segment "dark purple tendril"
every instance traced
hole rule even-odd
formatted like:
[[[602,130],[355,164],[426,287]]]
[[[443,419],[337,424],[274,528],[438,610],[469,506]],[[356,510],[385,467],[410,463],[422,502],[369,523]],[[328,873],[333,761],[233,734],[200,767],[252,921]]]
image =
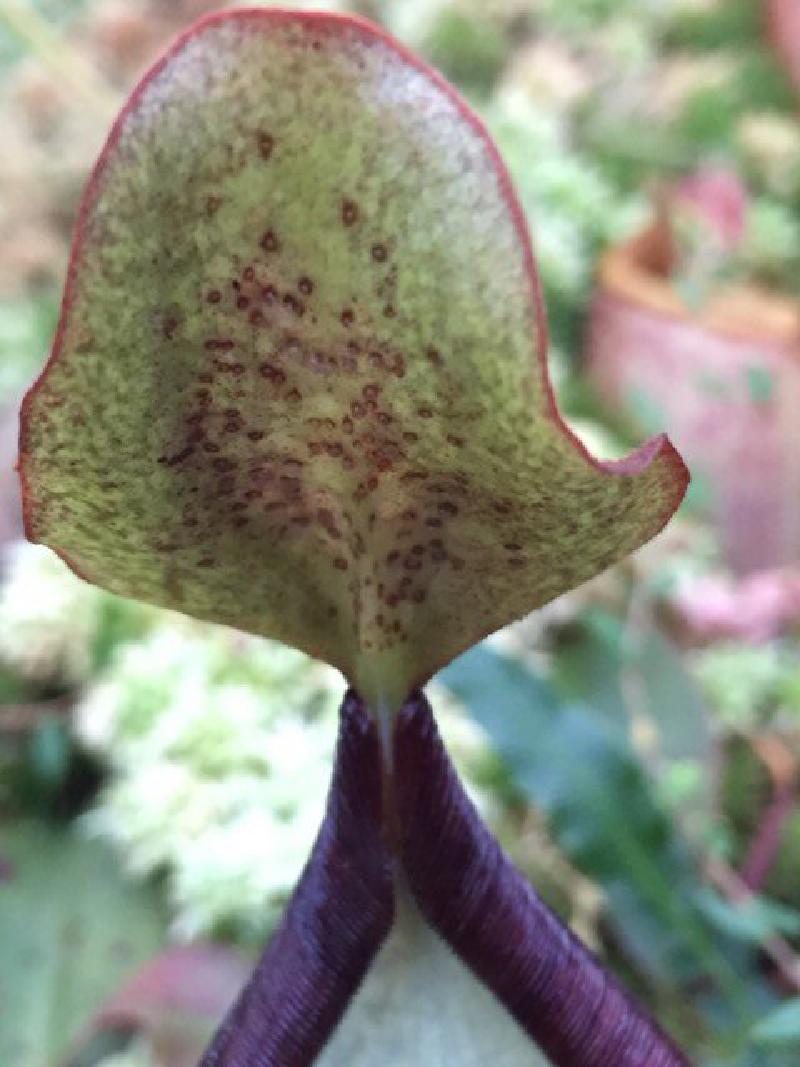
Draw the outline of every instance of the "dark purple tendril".
[[[394,916],[393,863],[400,863],[420,911],[451,949],[492,992],[557,1067],[691,1067],[687,1059],[604,970],[599,962],[547,907],[503,853],[467,797],[440,740],[428,702],[422,693],[415,693],[399,714],[394,731],[391,779],[385,769],[377,728],[358,695],[350,691],[343,702],[336,762],[326,815],[312,854],[284,918],[252,976],[202,1060],[200,1067],[310,1067],[338,1024],[390,930]]]
[[[325,818],[311,856],[282,921],[250,979],[201,1061],[201,1067],[310,1067],[338,1023],[393,924],[394,905],[388,853],[383,839],[382,758],[377,729],[358,698],[350,691],[343,701],[336,761]]]

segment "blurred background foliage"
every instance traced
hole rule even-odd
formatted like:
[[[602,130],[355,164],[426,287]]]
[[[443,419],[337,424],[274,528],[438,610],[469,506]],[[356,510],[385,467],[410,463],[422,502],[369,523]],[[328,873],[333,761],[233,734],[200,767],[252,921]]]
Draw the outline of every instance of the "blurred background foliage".
[[[695,467],[693,497],[667,532],[633,559],[483,644],[444,671],[430,689],[446,741],[478,806],[517,862],[548,900],[643,998],[701,1067],[790,1067],[800,1056],[800,440],[798,433],[800,226],[800,41],[792,43],[781,0],[377,0],[349,4],[318,1],[308,7],[355,10],[382,22],[451,78],[485,118],[508,163],[533,229],[551,325],[551,365],[562,406],[594,452],[616,456],[653,426],[670,430]],[[0,1062],[9,1067],[190,1067],[253,955],[275,924],[310,848],[324,805],[342,683],[336,673],[287,648],[112,597],[75,579],[47,550],[22,543],[13,463],[17,403],[50,345],[79,192],[123,94],[177,30],[215,5],[198,0],[0,0],[0,538],[4,551],[0,583]]]

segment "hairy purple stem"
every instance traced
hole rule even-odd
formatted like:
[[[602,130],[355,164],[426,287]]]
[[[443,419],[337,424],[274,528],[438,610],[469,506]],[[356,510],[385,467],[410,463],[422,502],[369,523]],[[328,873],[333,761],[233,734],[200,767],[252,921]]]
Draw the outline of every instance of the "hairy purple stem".
[[[401,711],[394,733],[394,794],[401,834],[401,860],[412,891],[423,914],[466,965],[489,987],[524,1029],[558,1067],[689,1067],[689,1061],[602,968],[601,964],[553,914],[502,852],[466,795],[441,743],[427,700],[418,692]]]
[[[381,750],[377,730],[359,698],[351,690],[343,702],[335,769],[325,819],[311,856],[282,923],[198,1067],[310,1067],[338,1023],[390,929],[395,912],[388,852],[383,837],[383,775]]]
[[[350,691],[343,702],[338,749],[326,816],[313,852],[282,923],[245,988],[214,1039],[199,1067],[311,1067],[333,1032],[388,934],[394,918],[393,862],[399,860],[421,912],[468,967],[482,980],[558,1067],[688,1067],[688,1061],[605,972],[599,963],[549,910],[504,855],[467,798],[440,741],[428,703],[417,693],[401,711],[394,732],[392,773],[385,768],[377,728],[358,696]]]

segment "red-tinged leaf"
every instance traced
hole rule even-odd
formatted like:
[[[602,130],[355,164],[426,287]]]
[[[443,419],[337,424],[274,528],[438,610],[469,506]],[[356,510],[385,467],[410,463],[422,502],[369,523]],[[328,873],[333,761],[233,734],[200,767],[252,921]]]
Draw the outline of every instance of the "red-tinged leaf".
[[[158,1062],[166,1067],[194,1067],[220,1018],[233,1001],[251,970],[245,959],[233,949],[209,944],[172,947],[141,968],[128,983],[115,994],[97,1016],[79,1043],[79,1050],[68,1058],[68,1067],[85,1061],[82,1052],[100,1045],[104,1035],[145,1034]]]
[[[484,635],[587,579],[659,532],[684,494],[687,472],[666,438],[655,439],[625,462],[594,462],[571,436],[557,414],[545,369],[545,320],[526,223],[498,154],[481,123],[442,79],[369,23],[346,17],[254,9],[221,14],[191,28],[144,79],[116,122],[84,197],[58,334],[49,366],[24,403],[20,452],[28,535],[55,548],[78,572],[107,588],[284,640],[336,664],[368,699],[398,706],[412,687]]]

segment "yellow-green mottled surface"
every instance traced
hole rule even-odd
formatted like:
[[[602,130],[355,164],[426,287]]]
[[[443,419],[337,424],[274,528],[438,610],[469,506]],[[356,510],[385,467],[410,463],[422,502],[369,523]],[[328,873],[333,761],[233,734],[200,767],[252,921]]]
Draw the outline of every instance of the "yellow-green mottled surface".
[[[56,354],[23,415],[22,462],[29,534],[65,554],[80,572],[107,588],[284,640],[334,663],[370,697],[394,701],[480,637],[585,580],[642,544],[660,529],[682,496],[685,478],[680,460],[665,442],[655,443],[641,473],[609,474],[592,464],[564,432],[551,410],[537,353],[538,313],[527,248],[490,144],[475,121],[439,81],[367,25],[346,20],[249,12],[215,19],[187,36],[135,96],[87,193]]]

